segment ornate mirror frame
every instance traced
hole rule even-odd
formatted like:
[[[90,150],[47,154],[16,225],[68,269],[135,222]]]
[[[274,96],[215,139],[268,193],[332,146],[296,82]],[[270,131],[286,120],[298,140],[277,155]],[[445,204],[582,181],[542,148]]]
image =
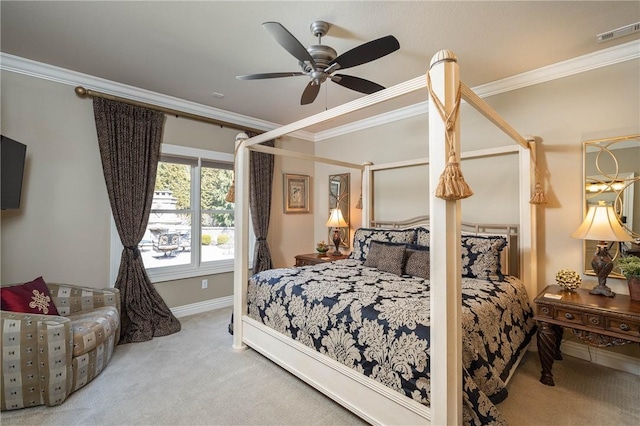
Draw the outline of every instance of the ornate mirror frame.
[[[587,141],[583,143],[583,175],[584,181],[583,202],[584,216],[589,206],[596,204],[602,200],[613,206],[620,223],[623,227],[636,241],[630,243],[612,243],[609,250],[614,260],[614,268],[608,277],[625,279],[617,265],[617,261],[620,255],[632,254],[640,257],[640,134]],[[597,241],[584,241],[583,248],[583,270],[586,275],[596,275],[590,267],[591,260],[595,251]]]
[[[350,173],[345,173],[346,174],[329,175],[329,211],[334,208],[339,207],[345,220],[349,224],[350,222],[350,217],[349,213],[350,205]],[[349,227],[340,228],[341,242],[340,246],[347,248],[349,247]],[[332,241],[333,237],[333,228],[330,228],[328,232],[328,237],[327,241]]]

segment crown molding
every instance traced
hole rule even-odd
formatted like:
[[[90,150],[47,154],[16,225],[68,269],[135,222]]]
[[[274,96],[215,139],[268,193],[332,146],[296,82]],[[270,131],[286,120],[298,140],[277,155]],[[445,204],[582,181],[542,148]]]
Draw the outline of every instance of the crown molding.
[[[96,77],[0,52],[0,69],[35,77],[71,86],[81,86],[117,96],[233,123],[239,125],[270,131],[282,125],[161,94]],[[631,60],[640,58],[640,39],[588,54],[475,87],[471,89],[480,97],[484,98],[550,81]],[[428,113],[428,102],[425,101],[341,126],[314,133],[299,130],[289,135],[304,140],[317,142],[350,133]]]
[[[224,121],[240,126],[245,126],[266,131],[281,127],[281,124],[274,123],[208,106],[108,80],[47,64],[0,52],[0,69],[74,87],[79,86],[128,99],[177,110],[192,114]],[[313,132],[298,131],[290,136],[309,141],[315,141]]]
[[[618,45],[612,47],[516,75],[478,86],[471,89],[480,97],[484,98],[550,81],[592,70],[631,60],[640,58],[640,40],[636,40]],[[428,100],[416,104],[327,130],[314,133],[316,142],[376,126],[428,113]]]

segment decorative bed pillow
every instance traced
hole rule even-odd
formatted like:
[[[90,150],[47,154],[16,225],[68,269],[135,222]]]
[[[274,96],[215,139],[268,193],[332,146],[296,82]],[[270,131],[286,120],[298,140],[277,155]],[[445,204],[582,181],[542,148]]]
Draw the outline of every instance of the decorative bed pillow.
[[[390,263],[394,263],[400,252],[404,257],[405,244],[401,243],[393,243],[377,241],[371,241],[369,252],[363,266],[378,268],[381,262],[385,263],[387,269]],[[400,260],[400,269],[402,266],[402,257]]]
[[[399,276],[402,275],[403,266],[405,254],[405,244],[389,243],[384,243],[376,241],[371,241],[370,250],[367,258],[364,263],[364,266],[373,267],[381,271],[389,272]]]
[[[412,245],[408,245],[405,254],[404,274],[429,279],[430,275],[430,254],[428,250],[422,250],[424,249],[417,250],[408,248]],[[424,247],[423,245],[418,247]]]
[[[507,244],[506,238],[501,236],[472,236],[464,235],[461,237],[462,269],[462,275],[466,277],[484,279],[492,278],[502,280],[504,276],[501,271],[500,254]]]
[[[59,315],[55,306],[52,301],[50,293],[42,277],[39,277],[32,281],[21,285],[3,287],[0,289],[1,309],[5,311],[51,315]]]
[[[416,229],[402,230],[393,230],[369,228],[358,228],[354,234],[353,249],[349,257],[350,258],[364,262],[367,258],[370,249],[370,245],[372,241],[400,243],[413,243],[415,239]]]
[[[422,246],[426,246],[427,250],[430,245],[430,237],[429,230],[426,228],[422,227],[418,227],[417,229],[416,227],[416,239],[415,243]]]

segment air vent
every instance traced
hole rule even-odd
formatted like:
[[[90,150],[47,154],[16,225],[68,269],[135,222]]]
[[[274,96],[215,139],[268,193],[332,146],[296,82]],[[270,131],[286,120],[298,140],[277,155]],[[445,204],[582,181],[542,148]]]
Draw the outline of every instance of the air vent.
[[[598,43],[605,42],[610,40],[628,35],[640,31],[640,22],[632,24],[622,27],[621,27],[611,31],[599,34],[595,37]]]

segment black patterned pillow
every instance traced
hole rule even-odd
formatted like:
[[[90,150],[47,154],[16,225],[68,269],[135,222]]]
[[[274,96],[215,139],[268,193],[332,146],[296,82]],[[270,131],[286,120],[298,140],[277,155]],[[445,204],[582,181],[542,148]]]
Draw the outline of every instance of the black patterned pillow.
[[[415,239],[416,229],[402,230],[389,230],[370,228],[358,228],[354,234],[353,245],[353,249],[349,257],[349,258],[358,260],[364,262],[367,258],[370,249],[370,245],[372,241],[399,243],[413,243]]]
[[[499,236],[474,236],[462,235],[461,239],[462,269],[462,275],[465,277],[485,279],[489,278],[503,280],[504,276],[501,271],[500,253],[507,246],[507,241],[505,237]]]
[[[369,252],[363,266],[378,268],[378,265],[381,258],[388,255],[388,250],[386,250],[385,246],[400,246],[404,247],[406,245],[402,243],[393,243],[377,241],[371,241]]]
[[[405,254],[405,245],[403,244],[380,243],[375,241],[371,243],[371,248],[367,259],[364,264],[366,266],[374,267],[381,271],[389,272],[399,276],[402,275],[403,266]]]
[[[418,227],[417,229],[416,227],[416,244],[428,247],[430,246],[430,237],[429,230],[426,228],[422,227]]]
[[[430,254],[428,250],[420,250],[410,249],[408,245],[405,254],[404,274],[429,279],[430,275]]]

